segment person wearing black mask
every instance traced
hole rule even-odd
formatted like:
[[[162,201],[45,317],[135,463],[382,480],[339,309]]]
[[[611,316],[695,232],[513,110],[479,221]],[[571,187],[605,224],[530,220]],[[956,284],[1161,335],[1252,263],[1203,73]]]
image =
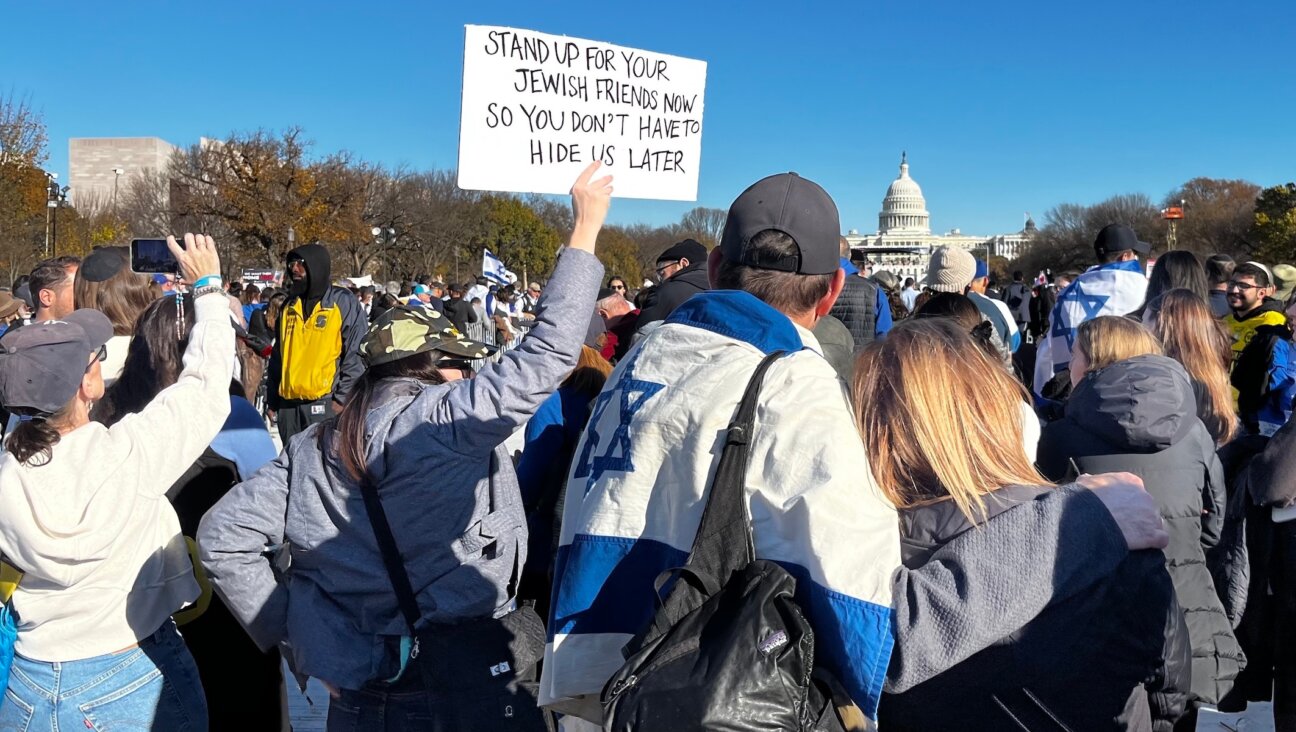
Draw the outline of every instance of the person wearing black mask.
[[[291,250],[286,258],[286,273],[289,279],[289,297],[279,318],[276,341],[270,358],[268,398],[271,415],[277,417],[279,433],[284,443],[311,424],[323,421],[340,409],[353,384],[365,369],[357,351],[367,328],[367,320],[359,303],[350,291],[330,284],[330,260],[328,252],[321,244],[313,243]]]

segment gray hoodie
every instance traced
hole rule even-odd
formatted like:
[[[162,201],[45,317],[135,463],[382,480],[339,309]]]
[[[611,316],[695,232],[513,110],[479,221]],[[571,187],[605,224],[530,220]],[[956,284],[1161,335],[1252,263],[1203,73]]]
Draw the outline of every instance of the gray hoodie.
[[[501,615],[512,609],[518,574],[526,556],[526,524],[513,465],[500,444],[528,419],[576,363],[604,268],[591,253],[566,249],[536,310],[536,325],[519,346],[469,380],[431,387],[411,380],[392,380],[379,386],[367,421],[368,459],[426,624]],[[399,638],[407,632],[357,485],[318,447],[318,425],[293,439],[278,459],[229,492],[203,519],[198,538],[202,561],[218,593],[263,650],[282,643],[293,670],[353,690],[370,680],[395,675]],[[292,562],[287,571],[277,571],[273,557],[286,551]]]

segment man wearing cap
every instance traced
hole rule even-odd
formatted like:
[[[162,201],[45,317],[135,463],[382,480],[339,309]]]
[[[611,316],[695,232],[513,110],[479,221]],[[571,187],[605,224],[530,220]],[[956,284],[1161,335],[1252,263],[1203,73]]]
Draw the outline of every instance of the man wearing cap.
[[[1069,366],[1076,329],[1084,322],[1106,315],[1124,316],[1138,309],[1146,298],[1147,280],[1138,258],[1150,253],[1151,245],[1140,240],[1132,228],[1123,224],[1109,224],[1101,229],[1095,238],[1094,247],[1099,264],[1079,275],[1060,292],[1049,318],[1048,332],[1038,344],[1033,385],[1035,394],[1042,399],[1047,385],[1052,395],[1057,384],[1068,383],[1070,379],[1059,377]],[[1056,404],[1047,399],[1040,404]]]
[[[710,288],[707,269],[707,251],[704,245],[694,239],[685,239],[664,251],[656,260],[655,270],[660,283],[653,292],[650,301],[644,303],[639,320],[638,326],[641,330],[646,326],[666,319],[681,305],[691,297]]]
[[[833,305],[829,314],[841,322],[851,334],[856,351],[861,349],[890,330],[892,323],[892,316],[886,295],[879,286],[868,278],[867,269],[863,272],[850,260],[850,248],[847,240],[839,235],[838,240],[839,265],[845,274],[842,291]]]
[[[766,177],[743,192],[729,210],[720,245],[706,262],[715,289],[695,296],[678,308],[619,364],[597,399],[572,461],[555,568],[553,605],[541,685],[541,703],[594,724],[601,721],[600,691],[624,660],[620,649],[650,621],[658,602],[653,583],[662,571],[685,564],[731,419],[756,366],[768,355],[781,353],[764,377],[745,485],[756,558],[776,561],[796,577],[798,603],[816,632],[815,664],[834,674],[861,710],[874,719],[886,674],[897,691],[916,684],[1025,625],[1049,600],[1028,589],[1037,585],[1064,596],[1083,588],[1073,573],[1109,572],[1125,554],[1097,546],[1057,553],[1064,522],[1079,519],[1086,491],[1060,491],[1027,511],[1008,512],[999,519],[1021,525],[988,525],[946,544],[923,570],[901,568],[897,517],[875,483],[841,384],[811,331],[832,306],[845,280],[838,254],[839,219],[835,203],[821,187],[792,173]],[[1053,563],[1037,561],[1036,548],[1068,565],[1055,577]],[[1082,521],[1111,527],[1102,509]],[[1156,519],[1149,499],[1141,510]]]
[[[271,414],[277,417],[279,433],[284,443],[311,424],[324,421],[341,408],[354,382],[365,369],[357,351],[367,328],[367,321],[354,295],[348,289],[332,286],[330,278],[331,264],[328,252],[321,244],[309,244],[292,250],[286,257],[286,272],[289,278],[289,297],[280,311],[276,340],[269,360],[267,400]]]
[[[415,284],[412,289],[412,293],[406,304],[412,307],[428,307],[440,313],[444,313],[444,304],[438,293],[438,289],[432,285],[422,284]]]
[[[1016,321],[1009,305],[998,299],[988,296],[989,273],[987,263],[978,259],[975,263],[974,276],[966,291],[967,295],[982,313],[983,318],[989,321],[994,327],[996,335],[1009,354],[1017,352],[1021,343],[1021,324]],[[1028,289],[1025,294],[1028,306],[1030,294]],[[1025,285],[1018,278],[1013,285]]]
[[[1246,262],[1235,267],[1228,285],[1228,297],[1231,314],[1223,320],[1233,336],[1233,363],[1230,380],[1235,392],[1239,417],[1248,433],[1270,436],[1290,418],[1296,398],[1296,354],[1292,342],[1293,333],[1287,322],[1283,301],[1276,299],[1270,271],[1258,262]]]

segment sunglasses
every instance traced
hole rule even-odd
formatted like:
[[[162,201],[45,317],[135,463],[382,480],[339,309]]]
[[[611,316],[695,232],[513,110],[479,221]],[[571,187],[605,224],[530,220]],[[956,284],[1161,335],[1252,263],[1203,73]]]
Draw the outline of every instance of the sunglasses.
[[[626,289],[625,285],[613,285],[609,288],[615,291],[622,291],[626,290]]]

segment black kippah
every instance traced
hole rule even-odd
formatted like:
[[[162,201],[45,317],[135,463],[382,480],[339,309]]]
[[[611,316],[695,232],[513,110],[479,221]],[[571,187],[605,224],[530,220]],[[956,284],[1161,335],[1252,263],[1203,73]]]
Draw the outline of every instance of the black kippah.
[[[103,282],[110,279],[128,265],[127,258],[120,247],[106,247],[94,251],[84,259],[79,269],[79,273],[82,278],[91,282]]]

